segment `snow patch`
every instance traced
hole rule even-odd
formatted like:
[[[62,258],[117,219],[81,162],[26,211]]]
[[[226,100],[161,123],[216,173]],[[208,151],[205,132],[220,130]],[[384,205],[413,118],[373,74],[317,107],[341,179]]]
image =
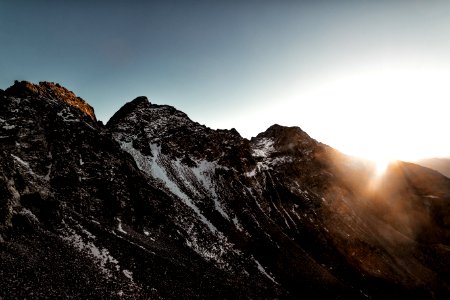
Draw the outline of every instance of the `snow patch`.
[[[162,181],[165,185],[170,191],[181,199],[183,203],[192,209],[198,216],[203,223],[208,227],[211,232],[215,233],[219,230],[202,214],[200,210],[185,193],[182,192],[175,182],[172,181],[168,176],[165,170],[161,165],[161,161],[160,157],[161,151],[161,146],[154,144],[149,144],[152,152],[152,156],[146,156],[132,146],[132,142],[121,142],[120,146],[124,150],[132,155],[136,162],[139,168],[146,173]]]
[[[256,264],[259,271],[269,279],[276,284],[279,284],[273,277],[269,275],[259,262],[252,256],[252,258]]]
[[[256,168],[251,171],[244,174],[246,177],[254,177],[256,174]]]
[[[242,232],[243,230],[244,232],[244,228],[242,226],[239,222],[236,216],[232,219],[233,223],[238,230]]]
[[[21,164],[26,167],[29,168],[29,166],[28,162],[26,162],[20,158],[12,154],[11,155],[12,157]]]
[[[107,268],[108,265],[114,266],[115,270],[118,271],[120,270],[119,262],[112,256],[110,255],[109,251],[105,248],[98,248],[93,242],[89,241],[84,241],[82,237],[73,230],[69,228],[69,235],[62,238],[74,245],[76,249],[83,253],[87,253],[96,261],[99,266],[102,273],[108,277],[112,276],[110,269]]]
[[[124,269],[123,268],[122,272],[126,278],[127,277],[131,282],[134,282],[133,277],[133,273],[131,271]]]
[[[225,211],[223,207],[218,198],[212,178],[211,178],[213,173],[217,167],[216,163],[211,162],[204,160],[202,160],[197,162],[198,167],[192,168],[192,170],[196,177],[199,182],[201,182],[204,188],[211,193],[211,197],[214,202],[214,207],[225,219],[230,220],[229,215]]]
[[[27,169],[28,169],[28,170],[30,174],[35,175],[35,174],[29,165],[29,164],[30,163],[26,162],[20,158],[12,154],[10,155],[20,164]]]
[[[58,116],[62,118],[64,122],[79,122],[78,118],[77,118],[66,108],[65,107],[62,111],[57,113]]]
[[[274,142],[271,139],[267,138],[263,138],[258,141],[253,149],[252,148],[253,152],[252,155],[258,157],[267,157],[271,154],[270,153],[274,151],[274,147],[273,146]]]
[[[118,223],[117,226],[117,230],[122,233],[125,234],[127,234],[127,232],[123,229],[121,220],[118,218],[117,219]]]
[[[213,260],[217,265],[223,269],[228,267],[227,263],[223,259],[223,254],[227,253],[227,248],[231,249],[233,245],[228,242],[223,234],[219,232],[217,236],[219,241],[220,242],[215,242],[207,246],[202,245],[204,241],[199,237],[197,232],[188,230],[189,237],[185,241],[187,246],[197,253],[207,261]],[[191,229],[194,227],[192,225]]]
[[[150,143],[149,146],[151,151],[151,155],[145,155],[133,147],[132,139],[137,138],[134,136],[129,137],[118,135],[114,136],[120,145],[121,149],[129,153],[134,159],[137,165],[140,170],[158,180],[172,193],[177,196],[183,204],[187,206],[193,211],[196,222],[189,218],[185,218],[182,214],[176,220],[182,228],[186,230],[187,235],[185,238],[186,245],[205,259],[209,261],[213,261],[219,268],[224,269],[230,268],[229,264],[224,260],[224,255],[228,253],[233,252],[239,255],[238,251],[234,249],[234,245],[228,241],[224,234],[217,229],[203,214],[199,207],[195,204],[194,200],[199,199],[213,201],[214,207],[225,219],[231,220],[219,200],[213,178],[216,169],[219,167],[217,163],[204,160],[198,160],[195,167],[189,167],[183,164],[180,159],[174,160],[161,153],[161,146],[155,143]],[[210,234],[214,235],[216,242],[212,243]],[[150,232],[144,231],[145,236],[150,236]],[[191,198],[193,194],[195,198]]]

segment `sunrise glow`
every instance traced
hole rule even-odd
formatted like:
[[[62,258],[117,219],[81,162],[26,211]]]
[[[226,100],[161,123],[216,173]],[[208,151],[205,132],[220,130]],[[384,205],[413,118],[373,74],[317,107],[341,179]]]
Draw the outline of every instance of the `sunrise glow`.
[[[299,100],[290,102],[297,105],[297,116],[290,116],[300,123],[305,119],[305,124],[311,124],[307,130],[315,137],[348,154],[367,158],[375,161],[381,171],[391,160],[414,160],[426,157],[444,155],[449,152],[450,144],[449,139],[442,139],[442,130],[448,128],[446,102],[450,98],[449,71],[440,68],[413,66],[400,66],[391,65],[383,67],[377,66],[335,74],[324,78],[323,83],[312,85],[300,92]],[[310,117],[313,111],[318,112],[315,116],[316,120]]]
[[[108,3],[113,11],[121,12],[120,17],[107,13],[103,5],[97,4],[87,11],[74,4],[64,11],[71,12],[64,24],[58,24],[51,11],[38,4],[26,5],[29,15],[15,2],[6,4],[18,10],[21,14],[9,14],[1,8],[2,20],[10,26],[1,26],[7,46],[1,48],[3,59],[1,83],[6,88],[15,78],[38,82],[42,80],[54,81],[72,87],[77,94],[90,101],[96,112],[97,118],[105,122],[126,102],[140,95],[147,95],[152,103],[171,105],[187,113],[190,118],[215,129],[236,129],[244,137],[250,139],[274,124],[300,127],[313,138],[345,153],[378,161],[394,159],[407,160],[450,156],[450,142],[446,132],[449,127],[447,104],[450,98],[450,51],[448,17],[450,6],[447,2],[430,5],[426,2],[407,4],[402,1],[343,1],[293,1],[288,4],[270,1],[263,5],[252,5],[247,3],[199,5],[194,9],[187,3],[171,9],[151,1],[136,11],[127,8],[126,2]],[[86,25],[79,29],[79,16],[85,14]],[[27,24],[32,21],[36,17],[32,32]],[[50,37],[46,32],[51,32],[51,43],[41,43]],[[27,35],[18,40],[18,32]],[[136,19],[142,22],[136,30]],[[38,19],[35,10],[42,11]]]

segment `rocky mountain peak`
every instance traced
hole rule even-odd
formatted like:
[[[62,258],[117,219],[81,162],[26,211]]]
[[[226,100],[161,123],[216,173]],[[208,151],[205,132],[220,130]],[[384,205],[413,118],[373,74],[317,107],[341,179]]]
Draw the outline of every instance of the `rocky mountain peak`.
[[[123,123],[137,123],[135,122],[153,123],[156,127],[157,123],[162,123],[158,125],[171,125],[168,127],[176,127],[186,123],[195,123],[184,113],[169,105],[163,105],[153,104],[144,96],[140,96],[127,103],[118,110],[111,118],[106,125],[111,128],[123,125]]]
[[[122,106],[110,119],[107,124],[109,125],[107,126],[113,126],[118,123],[136,110],[140,107],[150,107],[151,104],[146,96],[140,96]]]
[[[313,139],[305,132],[301,128],[296,126],[292,127],[288,127],[276,124],[270,126],[266,131],[259,134],[251,139],[252,145],[257,145],[264,141],[269,141],[276,151],[284,153],[284,152],[295,153],[299,151],[303,152],[307,150],[313,150],[319,143]]]
[[[43,97],[52,99],[56,99],[65,102],[71,106],[76,108],[88,116],[94,121],[96,121],[96,118],[93,107],[89,105],[86,101],[81,98],[76,96],[73,92],[61,86],[57,83],[43,81],[38,84],[34,84],[30,82],[26,81],[18,81],[16,80],[13,85],[5,90],[4,94],[8,96],[17,97],[19,98],[24,97]]]
[[[297,137],[301,137],[305,139],[311,139],[308,134],[305,133],[300,127],[296,126],[288,127],[290,126],[284,126],[277,124],[275,124],[271,126],[264,132],[258,134],[257,137],[273,137],[279,139],[281,139],[289,137],[291,138],[297,136]]]
[[[144,155],[151,156],[157,147],[161,147],[163,154],[182,159],[184,163],[193,165],[189,158],[231,163],[232,160],[237,165],[236,169],[242,165],[240,161],[236,156],[243,151],[247,151],[249,157],[248,141],[242,138],[236,129],[226,130],[215,130],[191,120],[188,115],[172,106],[153,104],[144,97],[139,97],[124,105],[107,123],[108,129],[123,148],[133,151],[138,150]],[[232,147],[235,151],[228,152]]]

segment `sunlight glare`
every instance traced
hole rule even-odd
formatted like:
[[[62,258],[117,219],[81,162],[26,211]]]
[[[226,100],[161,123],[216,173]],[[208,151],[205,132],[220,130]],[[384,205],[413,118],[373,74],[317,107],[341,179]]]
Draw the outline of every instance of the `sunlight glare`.
[[[376,161],[380,172],[387,164],[388,158],[411,161],[427,157],[448,156],[450,152],[450,141],[444,138],[444,130],[448,128],[446,104],[450,98],[450,69],[417,65],[402,66],[393,64],[388,66],[374,66],[351,71],[342,70],[338,73],[321,78],[316,84],[306,84],[298,99],[290,104],[296,107],[298,114],[294,116],[297,124],[306,124],[303,128],[315,138],[347,154]]]
[[[390,159],[376,159],[378,160],[373,160],[373,162],[375,165],[375,169],[374,176],[377,177],[382,177],[386,171],[389,165],[391,164],[392,160]]]

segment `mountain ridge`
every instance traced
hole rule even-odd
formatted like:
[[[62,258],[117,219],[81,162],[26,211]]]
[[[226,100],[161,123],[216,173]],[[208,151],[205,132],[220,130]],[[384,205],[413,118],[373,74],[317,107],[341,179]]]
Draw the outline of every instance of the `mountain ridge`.
[[[58,97],[66,94],[33,92],[0,93],[0,192],[0,280],[0,297],[71,298],[140,298],[170,299],[184,295],[190,298],[304,298],[391,299],[402,297],[417,299],[445,299],[450,294],[448,264],[450,256],[450,179],[416,165],[401,163],[392,166],[381,181],[373,182],[373,164],[348,157],[313,139],[299,128],[274,125],[250,140],[241,137],[236,130],[213,130],[192,120],[184,113],[166,105],[151,104],[146,97],[139,97],[125,105],[103,126],[79,107]],[[39,274],[42,280],[37,281],[26,272]],[[26,268],[17,270],[17,262]],[[45,257],[51,258],[53,270]]]
[[[60,100],[65,102],[73,107],[78,109],[88,116],[94,121],[96,121],[96,117],[93,108],[86,101],[81,98],[76,96],[73,92],[61,86],[57,83],[43,81],[38,84],[34,84],[30,82],[26,81],[18,81],[16,80],[13,85],[4,90],[3,93],[8,96],[25,97],[29,96],[40,97],[52,98]]]
[[[416,162],[417,164],[433,169],[450,178],[450,157],[444,157],[440,158],[433,158],[423,159]]]

